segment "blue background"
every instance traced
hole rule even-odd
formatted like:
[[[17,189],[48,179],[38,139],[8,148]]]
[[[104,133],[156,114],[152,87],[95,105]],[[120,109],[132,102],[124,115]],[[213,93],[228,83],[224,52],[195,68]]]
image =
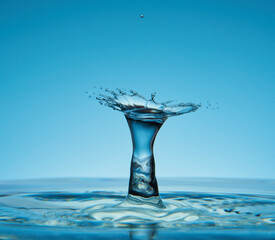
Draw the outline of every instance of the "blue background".
[[[123,114],[101,106],[93,98],[89,99],[85,92],[93,92],[93,87],[122,88],[133,89],[148,97],[151,92],[157,92],[156,100],[163,101],[172,99],[203,104],[203,108],[194,113],[168,119],[158,134],[155,144],[156,176],[195,177],[265,178],[274,178],[275,160],[275,117],[274,100],[275,86],[274,79],[275,1],[233,0],[229,1],[211,0],[170,1],[152,0],[87,1],[50,0],[44,1],[0,0],[0,179],[48,178],[53,177],[128,177],[132,149],[129,129]],[[218,110],[206,109],[207,101],[218,106]]]

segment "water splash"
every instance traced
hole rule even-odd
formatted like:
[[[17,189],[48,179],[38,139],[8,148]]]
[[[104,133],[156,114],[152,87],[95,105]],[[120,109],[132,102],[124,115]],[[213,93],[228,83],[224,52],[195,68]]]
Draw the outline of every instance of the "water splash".
[[[11,232],[18,231],[17,226],[21,227],[24,233],[22,238],[31,239],[30,235],[36,227],[41,226],[45,229],[54,229],[59,235],[61,230],[79,233],[85,229],[93,233],[101,229],[104,234],[114,228],[120,228],[119,234],[125,229],[130,229],[129,236],[132,240],[134,228],[139,232],[145,229],[153,230],[148,232],[149,239],[158,239],[156,232],[163,229],[177,237],[187,232],[193,232],[207,231],[212,234],[213,231],[244,230],[252,233],[249,239],[265,239],[262,237],[274,238],[275,228],[274,208],[275,204],[274,190],[266,195],[253,192],[246,194],[236,194],[240,191],[235,189],[230,181],[223,186],[231,190],[228,194],[215,194],[210,190],[206,188],[207,181],[199,182],[199,186],[203,186],[203,192],[192,192],[184,191],[188,185],[185,181],[180,184],[184,190],[175,190],[175,186],[179,186],[178,182],[173,182],[174,185],[159,194],[157,182],[155,175],[155,165],[153,151],[153,146],[156,135],[163,124],[169,117],[176,116],[196,111],[201,106],[191,103],[183,103],[175,104],[171,101],[160,103],[155,102],[155,94],[152,94],[150,99],[145,98],[133,91],[127,92],[119,89],[115,91],[108,91],[96,98],[102,104],[122,112],[125,116],[131,132],[133,144],[130,179],[127,197],[122,185],[117,186],[114,179],[97,181],[94,179],[88,184],[91,191],[83,193],[83,189],[87,189],[87,185],[82,185],[86,180],[76,189],[69,182],[52,190],[53,185],[50,181],[46,184],[51,190],[47,188],[43,190],[43,184],[36,183],[30,188],[29,184],[22,183],[15,192],[13,184],[0,188],[0,231],[4,232],[0,238],[9,239],[11,233],[5,234],[6,229],[11,226]],[[260,183],[261,192],[264,188],[274,188],[274,181]],[[244,187],[255,186],[255,182],[250,182]],[[259,238],[255,238],[255,233],[264,232]],[[220,192],[223,187],[217,185],[216,191]],[[172,239],[172,235],[167,236],[161,239]],[[46,237],[49,232],[42,232]],[[66,192],[66,186],[71,186]],[[117,238],[122,240],[122,234]],[[195,239],[201,239],[201,234]],[[87,91],[87,96],[92,96]],[[162,232],[159,236],[163,236]]]
[[[105,89],[106,94],[101,94],[96,98],[99,102],[101,104],[124,113],[126,117],[136,120],[139,120],[148,122],[150,121],[163,123],[166,119],[170,117],[184,114],[196,111],[200,106],[200,104],[188,103],[183,103],[173,104],[172,105],[173,101],[168,101],[159,103],[155,101],[156,93],[152,93],[150,99],[147,99],[138,93],[132,90],[126,91],[118,88],[115,92],[108,89]]]
[[[156,135],[163,124],[169,117],[185,114],[196,111],[201,106],[193,103],[183,103],[173,104],[173,101],[170,101],[158,103],[155,99],[156,93],[152,93],[150,99],[147,99],[138,93],[132,90],[128,92],[120,89],[113,91],[105,89],[106,94],[100,94],[97,98],[100,104],[107,106],[115,110],[123,112],[127,120],[131,133],[133,145],[133,151],[131,163],[130,181],[129,182],[128,194],[124,202],[119,205],[128,206],[129,204],[142,205],[142,204],[149,205],[160,208],[166,208],[159,195],[157,180],[155,174],[155,163],[153,151],[153,146]]]

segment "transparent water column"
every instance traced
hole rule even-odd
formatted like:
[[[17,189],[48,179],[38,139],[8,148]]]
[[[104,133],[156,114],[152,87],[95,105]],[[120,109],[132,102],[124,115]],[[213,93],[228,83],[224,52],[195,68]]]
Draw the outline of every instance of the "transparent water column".
[[[153,150],[154,141],[159,130],[163,124],[169,117],[176,116],[196,111],[200,106],[193,103],[171,103],[174,101],[168,101],[160,103],[155,101],[155,93],[151,93],[151,99],[148,100],[133,90],[129,90],[129,92],[119,89],[113,91],[105,89],[106,94],[101,94],[96,98],[100,104],[107,106],[115,110],[123,112],[127,120],[131,133],[133,145],[133,151],[131,163],[128,195],[123,203],[119,204],[120,206],[126,204],[138,204],[146,206],[151,205],[160,208],[165,208],[165,207],[159,196],[158,186],[155,174],[155,164]]]
[[[128,195],[126,201],[136,204],[149,204],[161,208],[165,207],[159,196],[159,193],[157,181],[155,174],[155,163],[153,151],[153,147],[156,136],[159,130],[166,119],[162,118],[156,119],[135,119],[131,118],[126,115],[126,117],[131,133],[132,140],[133,146],[133,151],[130,170],[130,179],[129,184]]]

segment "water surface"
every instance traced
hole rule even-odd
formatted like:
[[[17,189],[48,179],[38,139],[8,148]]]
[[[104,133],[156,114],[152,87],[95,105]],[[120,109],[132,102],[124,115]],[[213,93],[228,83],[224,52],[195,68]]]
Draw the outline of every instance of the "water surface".
[[[127,193],[127,180],[107,179],[67,179],[63,180],[39,180],[15,182],[10,181],[0,183],[0,228],[1,232],[0,239],[14,239],[18,236],[33,239],[62,236],[71,239],[92,237],[100,239],[112,236],[116,239],[160,239],[188,237],[190,239],[198,239],[210,237],[214,239],[229,239],[235,237],[242,239],[271,239],[275,237],[275,182],[270,180],[191,179],[168,179],[160,180],[161,189],[160,196],[166,207],[165,209],[140,206],[119,206]]]

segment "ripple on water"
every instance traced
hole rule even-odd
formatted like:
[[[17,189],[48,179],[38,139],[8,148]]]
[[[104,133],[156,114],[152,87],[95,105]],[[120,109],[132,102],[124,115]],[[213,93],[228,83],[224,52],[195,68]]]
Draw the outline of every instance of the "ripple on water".
[[[97,227],[120,227],[124,228],[129,226],[144,227],[153,225],[163,228],[188,228],[192,226],[203,228],[234,228],[238,229],[243,227],[264,228],[273,228],[275,223],[275,197],[244,195],[221,195],[197,193],[163,193],[162,197],[164,200],[165,208],[159,208],[152,206],[124,204],[120,202],[124,198],[124,194],[117,192],[66,193],[60,192],[49,192],[47,193],[2,195],[0,198],[0,224],[6,224],[36,226],[46,226],[79,227],[84,226]]]

